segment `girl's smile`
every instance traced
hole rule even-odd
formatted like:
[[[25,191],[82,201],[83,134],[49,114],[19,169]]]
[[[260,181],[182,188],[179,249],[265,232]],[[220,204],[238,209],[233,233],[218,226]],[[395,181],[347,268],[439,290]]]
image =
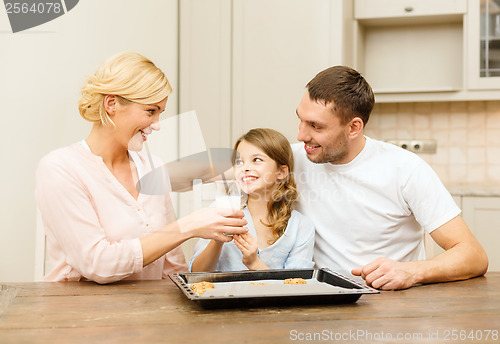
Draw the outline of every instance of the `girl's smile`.
[[[283,179],[286,175],[288,170],[286,167],[278,167],[277,163],[254,145],[244,140],[237,146],[237,151],[239,155],[235,162],[235,175],[236,179],[240,185],[241,189],[251,197],[259,196],[260,195],[269,198],[272,192],[275,188],[279,179]]]

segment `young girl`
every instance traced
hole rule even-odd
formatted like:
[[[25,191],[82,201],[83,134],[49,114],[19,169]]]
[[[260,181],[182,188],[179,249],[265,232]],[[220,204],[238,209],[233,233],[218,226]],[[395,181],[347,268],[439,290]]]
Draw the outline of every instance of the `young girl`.
[[[243,192],[249,196],[243,209],[248,225],[248,233],[233,236],[233,241],[226,243],[214,240],[200,239],[195,248],[193,257],[190,263],[190,270],[194,272],[207,271],[223,271],[310,268],[314,265],[312,261],[315,229],[309,220],[292,208],[298,196],[293,175],[293,154],[288,140],[274,129],[252,129],[236,141],[234,149],[233,160],[235,177]]]

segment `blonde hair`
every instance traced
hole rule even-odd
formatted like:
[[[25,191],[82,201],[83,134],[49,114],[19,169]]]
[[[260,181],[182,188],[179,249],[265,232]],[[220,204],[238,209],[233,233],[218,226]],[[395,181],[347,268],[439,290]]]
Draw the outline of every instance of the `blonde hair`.
[[[88,121],[105,125],[114,125],[104,107],[104,97],[107,95],[114,95],[118,96],[118,101],[123,104],[130,102],[135,102],[143,104],[153,104],[161,101],[167,97],[172,91],[171,85],[163,72],[150,60],[139,53],[131,52],[123,52],[112,57],[99,66],[98,70],[92,75],[88,77],[81,90],[81,97],[78,103],[79,111],[81,116]]]
[[[293,153],[289,142],[284,135],[272,129],[262,128],[257,128],[251,130],[239,138],[235,144],[233,155],[233,165],[237,155],[236,151],[240,142],[245,141],[257,147],[273,160],[277,163],[278,167],[287,166],[289,170],[287,176],[279,181],[271,196],[271,200],[268,203],[268,222],[260,222],[271,229],[274,237],[268,244],[272,244],[284,234],[293,209],[294,204],[298,198],[298,194],[293,174],[294,162]]]

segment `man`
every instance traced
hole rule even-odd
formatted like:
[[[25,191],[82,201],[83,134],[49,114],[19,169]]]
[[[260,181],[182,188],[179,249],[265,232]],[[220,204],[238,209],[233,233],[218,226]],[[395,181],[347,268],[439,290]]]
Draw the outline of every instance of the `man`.
[[[310,217],[316,228],[315,262],[318,267],[327,267],[338,270],[351,270],[353,275],[360,276],[372,287],[386,290],[403,289],[419,283],[441,282],[471,278],[485,273],[488,265],[486,253],[472,234],[460,215],[460,211],[449,193],[429,165],[416,155],[391,144],[365,137],[363,132],[374,104],[374,97],[370,86],[358,72],[348,67],[336,66],[322,71],[307,84],[307,90],[297,109],[300,125],[297,139],[303,143],[294,144],[295,174],[300,196],[299,211]],[[431,236],[446,252],[426,261],[423,242],[424,230],[429,232]]]

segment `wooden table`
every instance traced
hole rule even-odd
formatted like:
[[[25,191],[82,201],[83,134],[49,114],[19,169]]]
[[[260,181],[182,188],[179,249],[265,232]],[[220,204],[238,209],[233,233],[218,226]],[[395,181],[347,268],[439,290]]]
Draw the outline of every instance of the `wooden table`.
[[[466,281],[418,286],[410,289],[362,296],[355,304],[277,307],[221,310],[205,310],[188,300],[170,280],[123,282],[107,285],[99,285],[89,282],[49,283],[6,283],[4,287],[17,293],[0,317],[0,343],[215,343],[450,343],[500,343],[500,273],[489,273],[485,276]]]

